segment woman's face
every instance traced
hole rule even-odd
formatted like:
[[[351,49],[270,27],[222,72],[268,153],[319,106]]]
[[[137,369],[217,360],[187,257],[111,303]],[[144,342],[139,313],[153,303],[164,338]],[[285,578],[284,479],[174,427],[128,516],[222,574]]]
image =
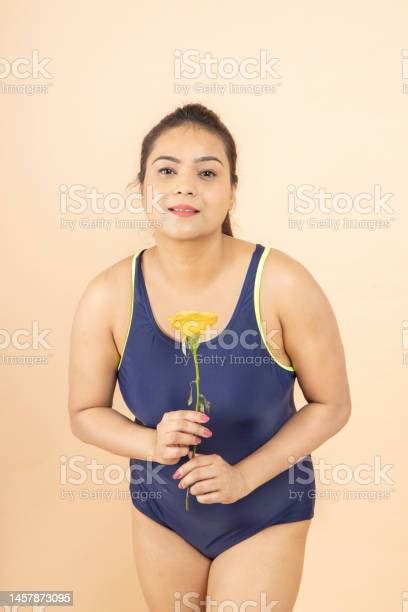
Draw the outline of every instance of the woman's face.
[[[230,168],[221,138],[205,129],[192,124],[187,124],[174,128],[168,129],[159,137],[146,161],[146,170],[143,188],[143,204],[148,220],[152,223],[154,233],[159,232],[175,239],[189,239],[218,232],[227,213],[234,203],[235,189],[230,182]],[[190,205],[198,211],[188,216],[179,215],[171,211],[171,207]]]

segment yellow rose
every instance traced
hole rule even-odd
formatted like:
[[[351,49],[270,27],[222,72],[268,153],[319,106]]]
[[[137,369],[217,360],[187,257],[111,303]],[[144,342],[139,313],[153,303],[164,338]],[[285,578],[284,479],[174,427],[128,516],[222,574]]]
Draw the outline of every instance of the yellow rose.
[[[179,311],[173,316],[167,318],[173,327],[186,337],[198,336],[206,330],[209,326],[214,324],[217,320],[218,316],[211,312],[187,311]]]
[[[190,406],[193,400],[191,383],[195,383],[196,389],[196,400],[195,411],[210,412],[210,402],[200,390],[200,385],[199,366],[197,358],[197,350],[200,342],[199,337],[208,327],[216,322],[219,317],[214,313],[210,312],[188,311],[180,311],[168,318],[173,328],[179,331],[182,337],[181,344],[184,355],[186,355],[186,346],[188,345],[193,354],[196,378],[189,384],[190,392],[187,402]],[[186,489],[185,508],[188,512],[190,508],[189,498],[190,496],[190,487]],[[190,445],[190,451],[192,451],[192,458],[194,458],[196,453],[196,445]]]

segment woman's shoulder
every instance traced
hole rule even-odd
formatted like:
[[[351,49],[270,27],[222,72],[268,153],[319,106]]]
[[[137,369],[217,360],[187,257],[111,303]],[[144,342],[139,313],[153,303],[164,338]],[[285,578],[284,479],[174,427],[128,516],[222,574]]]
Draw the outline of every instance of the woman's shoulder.
[[[121,259],[113,263],[99,272],[100,273],[96,276],[101,278],[112,291],[118,290],[123,284],[127,285],[132,271],[132,264],[143,247],[141,248]]]
[[[297,284],[303,280],[304,281],[308,278],[312,278],[311,272],[307,268],[299,259],[280,249],[264,244],[265,248],[268,249],[268,253],[265,259],[264,270],[265,268],[265,275],[278,281],[289,285],[293,283]]]
[[[87,282],[78,303],[77,310],[85,310],[89,313],[95,313],[95,316],[103,317],[105,321],[114,319],[115,311],[124,301],[128,301],[129,297],[129,287],[131,286],[133,269],[132,264],[139,251],[136,252],[114,262],[93,275]]]
[[[277,248],[268,247],[269,251],[264,264],[264,271],[262,275],[262,283],[265,288],[266,293],[270,295],[277,308],[278,312],[283,313],[289,310],[296,311],[300,314],[305,313],[310,308],[316,311],[323,311],[327,304],[327,298],[321,286],[315,277],[305,264],[295,257]]]
[[[273,247],[265,242],[253,242],[244,240],[234,237],[226,237],[230,242],[233,251],[244,259],[248,259],[254,252],[257,245],[259,244],[266,249],[267,254],[263,262],[262,283],[271,281],[289,284],[292,283],[298,284],[311,276],[305,265],[293,256],[280,249]]]

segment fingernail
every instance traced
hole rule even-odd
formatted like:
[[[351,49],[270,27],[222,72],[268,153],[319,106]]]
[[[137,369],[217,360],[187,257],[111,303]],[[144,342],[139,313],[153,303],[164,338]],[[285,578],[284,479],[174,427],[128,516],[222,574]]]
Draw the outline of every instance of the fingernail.
[[[179,481],[178,486],[179,488],[183,488],[183,484],[180,482]]]
[[[173,474],[173,479],[176,479],[180,477],[180,473],[181,472],[177,471]]]
[[[203,435],[206,436],[211,436],[212,434],[212,433],[209,429],[205,428],[204,429]]]
[[[210,417],[208,415],[202,414],[201,417],[202,422],[206,422],[208,421]]]

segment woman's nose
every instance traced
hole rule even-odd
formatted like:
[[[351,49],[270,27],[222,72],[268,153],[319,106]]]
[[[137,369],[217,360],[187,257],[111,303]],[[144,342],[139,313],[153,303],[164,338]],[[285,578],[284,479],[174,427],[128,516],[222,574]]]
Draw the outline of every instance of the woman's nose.
[[[184,194],[185,195],[194,195],[195,193],[192,187],[184,187],[182,188],[178,187],[175,192],[178,195]]]

